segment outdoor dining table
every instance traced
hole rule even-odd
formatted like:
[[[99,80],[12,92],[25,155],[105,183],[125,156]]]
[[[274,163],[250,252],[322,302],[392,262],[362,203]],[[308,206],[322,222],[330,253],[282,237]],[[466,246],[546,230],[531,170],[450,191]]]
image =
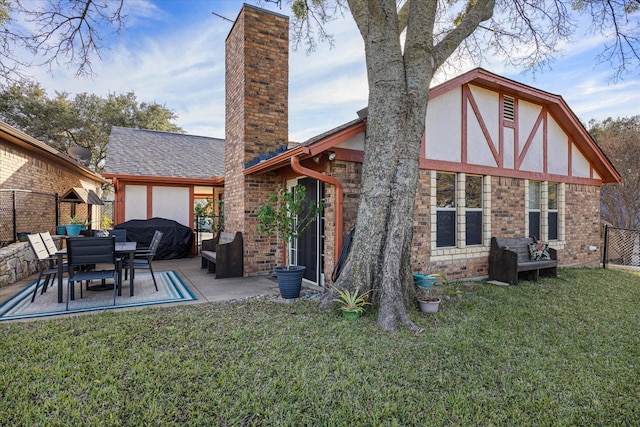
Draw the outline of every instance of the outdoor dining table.
[[[58,295],[58,303],[63,303],[63,260],[67,253],[67,248],[64,248],[56,252],[57,259]],[[115,242],[115,250],[117,255],[125,255],[129,257],[130,265],[133,265],[133,262],[137,244],[136,242]],[[134,296],[134,271],[133,267],[130,271],[130,296]],[[119,295],[121,295],[121,289],[118,289]]]

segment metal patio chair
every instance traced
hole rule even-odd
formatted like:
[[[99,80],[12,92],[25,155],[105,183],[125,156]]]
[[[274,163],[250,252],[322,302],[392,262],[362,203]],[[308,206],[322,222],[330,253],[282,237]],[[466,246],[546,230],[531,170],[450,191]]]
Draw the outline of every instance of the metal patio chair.
[[[87,280],[113,280],[114,286],[114,306],[116,303],[116,298],[118,289],[121,284],[121,261],[116,257],[115,244],[115,238],[84,237],[86,238],[71,238],[67,240],[67,251],[69,270],[66,307],[68,311],[70,292],[76,281],[81,282]],[[82,270],[85,265],[96,265],[95,270]],[[82,283],[80,287],[81,296],[82,298]]]
[[[49,280],[53,284],[58,272],[57,266],[55,264],[56,258],[50,256],[42,239],[39,234],[29,234],[27,237],[30,244],[38,260],[39,277],[35,286],[31,301],[34,302],[38,288],[43,277],[45,279],[41,289],[41,295],[46,292],[49,285]],[[63,272],[67,272],[68,268],[63,268]]]
[[[163,236],[163,232],[156,230],[150,244],[149,248],[145,249],[137,250],[132,264],[128,258],[123,259],[123,267],[125,271],[125,280],[127,277],[127,272],[131,269],[148,269],[151,273],[156,291],[158,291],[158,287],[152,266],[152,261],[156,254],[160,242]]]
[[[113,230],[109,230],[109,237],[115,237],[117,243],[118,242],[126,242],[127,240],[126,236],[127,234],[127,230],[125,229],[111,229]]]
[[[39,233],[40,236],[43,242],[48,253],[51,257],[55,256],[58,251],[59,250],[54,241],[50,233],[48,231],[43,233]]]

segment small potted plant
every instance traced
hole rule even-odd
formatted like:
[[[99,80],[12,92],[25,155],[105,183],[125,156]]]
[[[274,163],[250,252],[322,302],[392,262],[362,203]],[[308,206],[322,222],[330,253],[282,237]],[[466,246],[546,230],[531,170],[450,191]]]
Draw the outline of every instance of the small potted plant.
[[[420,275],[414,275],[414,279],[416,283],[417,289],[416,294],[419,305],[422,312],[434,313],[438,311],[441,298],[436,293],[434,288],[437,278],[441,278],[446,281],[448,279],[442,274],[436,273],[438,274]]]
[[[336,292],[338,293],[339,297],[333,300],[339,303],[343,312],[344,317],[348,319],[355,319],[359,317],[365,309],[367,305],[371,305],[371,303],[367,301],[370,291],[360,294],[358,287],[352,292],[345,290],[336,288]]]
[[[84,220],[80,218],[75,216],[71,216],[69,220],[69,222],[66,226],[66,229],[67,235],[72,236],[77,236],[79,235],[83,225],[85,222]]]
[[[323,207],[323,204],[314,202],[308,203],[306,199],[306,188],[298,184],[292,191],[282,187],[277,193],[271,195],[266,203],[261,206],[258,213],[258,222],[257,231],[270,236],[276,235],[283,239],[285,245],[286,259],[286,266],[275,266],[275,271],[281,295],[284,299],[293,299],[299,297],[305,266],[292,265],[289,256],[289,244],[299,237],[317,218]]]

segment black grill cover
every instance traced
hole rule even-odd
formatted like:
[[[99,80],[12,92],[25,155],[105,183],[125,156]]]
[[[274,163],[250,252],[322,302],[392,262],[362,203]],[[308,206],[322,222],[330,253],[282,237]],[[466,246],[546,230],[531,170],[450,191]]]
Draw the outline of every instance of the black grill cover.
[[[126,229],[127,235],[127,241],[136,241],[138,247],[149,247],[156,229],[164,233],[154,259],[172,259],[192,257],[192,247],[194,238],[192,229],[172,220],[161,218],[153,218],[146,220],[131,220],[117,225],[113,228],[120,229]]]

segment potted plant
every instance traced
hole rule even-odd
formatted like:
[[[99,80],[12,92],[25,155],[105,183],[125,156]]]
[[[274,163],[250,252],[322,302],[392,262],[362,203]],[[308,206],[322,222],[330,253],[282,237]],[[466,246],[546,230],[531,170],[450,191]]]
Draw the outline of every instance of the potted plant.
[[[343,312],[344,317],[348,319],[357,319],[362,313],[367,305],[371,305],[371,303],[367,301],[370,290],[362,294],[359,293],[359,288],[357,288],[352,292],[345,290],[336,288],[336,292],[338,293],[339,297],[333,300],[339,303]]]
[[[65,226],[66,228],[67,235],[72,236],[78,236],[84,223],[84,220],[80,218],[75,216],[71,216],[69,220],[69,223]]]
[[[446,281],[448,279],[442,274],[437,273],[426,275],[414,274],[414,278],[417,288],[416,294],[419,305],[422,312],[434,313],[438,311],[441,299],[435,292],[434,288],[437,278],[441,278]]]
[[[270,236],[275,235],[283,240],[286,248],[286,266],[275,266],[275,271],[281,295],[284,299],[291,299],[299,297],[305,266],[291,265],[289,257],[289,244],[300,236],[315,220],[323,208],[323,204],[314,202],[307,203],[306,196],[306,190],[304,186],[297,185],[293,190],[283,188],[269,197],[268,201],[261,206],[258,213],[258,222],[257,231]]]

